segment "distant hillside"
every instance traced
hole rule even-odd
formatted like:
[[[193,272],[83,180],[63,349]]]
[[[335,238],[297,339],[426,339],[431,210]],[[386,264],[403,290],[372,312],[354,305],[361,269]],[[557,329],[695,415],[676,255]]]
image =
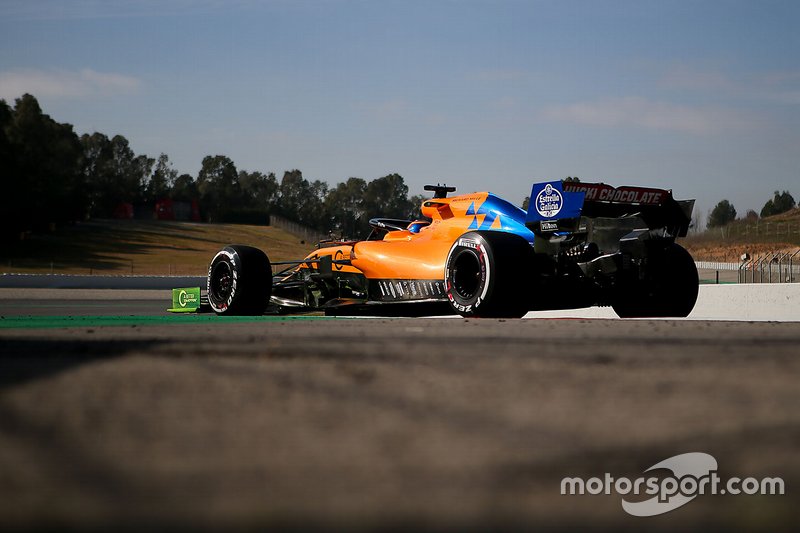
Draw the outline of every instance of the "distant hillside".
[[[33,234],[28,239],[6,245],[0,254],[0,273],[60,273],[83,274],[204,275],[212,255],[226,244],[247,244],[261,248],[275,261],[303,258],[315,246],[313,242],[301,243],[302,238],[275,227],[158,221],[96,220],[57,230],[48,234]],[[753,257],[773,251],[792,251],[800,249],[800,208],[790,212],[751,222],[738,220],[722,229],[718,228],[680,240],[696,260],[738,262],[742,253],[748,253]]]
[[[784,213],[765,218],[766,221],[785,222],[800,223],[800,207],[797,207]]]
[[[2,250],[0,262],[0,272],[90,274],[88,273],[156,275],[205,275],[209,260],[220,248],[228,244],[246,244],[261,248],[275,261],[303,258],[316,243],[301,244],[301,239],[283,230],[273,227],[225,224],[220,225],[184,222],[111,220],[96,220],[60,229],[50,234],[34,234],[25,240],[13,243]]]
[[[738,262],[742,254],[747,253],[752,257],[778,251],[787,252],[800,249],[800,208],[796,208],[784,213],[756,220],[737,220],[721,228],[710,229],[700,234],[692,235],[679,242],[690,251],[696,260]]]

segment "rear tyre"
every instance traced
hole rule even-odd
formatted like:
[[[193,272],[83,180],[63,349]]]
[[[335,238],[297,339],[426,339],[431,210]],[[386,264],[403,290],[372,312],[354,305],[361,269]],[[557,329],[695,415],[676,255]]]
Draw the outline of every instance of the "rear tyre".
[[[692,312],[698,296],[699,279],[695,263],[690,254],[678,244],[672,243],[664,249],[653,254],[648,258],[649,270],[645,279],[621,284],[620,292],[612,306],[615,312],[623,318],[662,317],[686,317]]]
[[[531,281],[529,269],[532,265],[533,249],[525,239],[514,234],[492,231],[476,231],[466,233],[457,239],[451,248],[446,262],[445,281],[447,295],[452,309],[463,317],[503,318],[521,318],[529,310]]]
[[[226,247],[217,253],[210,263],[208,274],[207,287],[209,303],[214,312],[220,315],[233,316],[240,315],[253,316],[263,314],[269,302],[271,292],[272,274],[270,261],[265,253],[254,247],[239,245],[233,245]]]

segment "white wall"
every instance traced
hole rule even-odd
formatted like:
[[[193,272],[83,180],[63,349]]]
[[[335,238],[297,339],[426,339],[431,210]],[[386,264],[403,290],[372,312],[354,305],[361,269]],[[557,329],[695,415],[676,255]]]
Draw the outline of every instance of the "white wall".
[[[701,320],[781,321],[800,321],[800,283],[792,284],[745,284],[723,285],[701,285],[697,304],[688,319]],[[595,307],[575,310],[531,312],[526,317],[533,318],[618,318],[612,309]]]

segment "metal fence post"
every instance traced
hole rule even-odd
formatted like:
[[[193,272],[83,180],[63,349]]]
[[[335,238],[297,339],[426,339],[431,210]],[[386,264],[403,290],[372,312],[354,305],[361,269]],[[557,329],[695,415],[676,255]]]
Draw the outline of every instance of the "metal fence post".
[[[778,269],[779,283],[783,283],[784,279],[782,275],[782,269],[784,260],[788,257],[789,253],[787,252],[783,252],[779,254],[778,259]]]
[[[773,282],[772,281],[772,262],[774,257],[774,253],[771,253],[767,262],[768,271],[768,275],[767,278],[769,283]]]
[[[774,252],[769,254],[768,258],[765,263],[765,267],[768,269],[767,272],[767,283],[771,283],[772,275],[771,277],[772,265],[772,261],[774,257]]]
[[[797,250],[790,256],[788,261],[789,267],[789,280],[791,283],[794,279],[793,263],[794,257],[799,254],[800,254],[800,250]]]

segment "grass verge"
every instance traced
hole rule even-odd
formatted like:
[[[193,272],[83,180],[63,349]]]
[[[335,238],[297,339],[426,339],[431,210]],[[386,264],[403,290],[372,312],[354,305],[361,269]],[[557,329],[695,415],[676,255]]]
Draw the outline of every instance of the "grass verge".
[[[301,259],[313,248],[314,243],[304,243],[296,236],[274,227],[227,224],[210,224],[183,222],[98,220],[58,229],[52,233],[31,235],[24,240],[6,244],[3,248],[0,273],[116,274],[157,275],[205,275],[208,263],[218,250],[228,244],[244,244],[258,247],[266,252],[273,261]]]

